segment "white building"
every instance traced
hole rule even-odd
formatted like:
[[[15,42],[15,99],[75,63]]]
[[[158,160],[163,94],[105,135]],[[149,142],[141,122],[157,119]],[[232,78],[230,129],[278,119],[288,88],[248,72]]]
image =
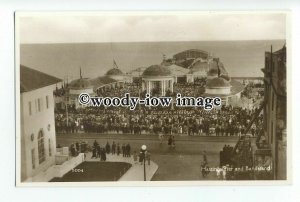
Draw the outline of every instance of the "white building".
[[[229,105],[236,106],[240,103],[241,95],[242,90],[243,92],[244,87],[241,83],[231,79],[227,80],[221,76],[222,77],[217,77],[210,79],[207,80],[205,88],[205,92],[204,96],[213,97],[220,97],[222,100],[222,105]]]
[[[41,172],[46,170],[50,167],[55,164],[56,144],[54,110],[54,103],[53,92],[57,83],[61,82],[61,80],[57,78],[21,65],[20,68],[20,99],[21,143],[21,182],[29,180]]]

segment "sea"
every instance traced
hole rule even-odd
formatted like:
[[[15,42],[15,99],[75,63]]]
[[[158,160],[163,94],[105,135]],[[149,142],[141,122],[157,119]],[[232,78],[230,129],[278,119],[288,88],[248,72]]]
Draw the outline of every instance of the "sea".
[[[270,51],[272,46],[273,51],[278,50],[284,46],[286,40],[261,40],[257,41],[193,41],[171,42],[125,42],[103,43],[70,43],[66,44],[62,43],[56,44],[20,44],[20,63],[24,65],[59,78],[71,81],[80,77],[80,67],[84,78],[93,78],[104,75],[110,69],[114,67],[114,60],[119,69],[126,73],[140,67],[148,67],[148,66],[161,63],[164,55],[170,57],[179,52],[190,49],[198,49],[206,51],[210,53],[215,57],[220,58],[226,69],[231,77],[259,77],[263,76],[261,69],[264,68],[264,56],[266,51]]]

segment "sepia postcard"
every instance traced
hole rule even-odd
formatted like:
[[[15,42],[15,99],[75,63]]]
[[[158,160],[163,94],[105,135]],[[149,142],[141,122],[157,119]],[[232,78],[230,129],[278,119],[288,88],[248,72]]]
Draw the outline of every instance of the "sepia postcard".
[[[15,12],[16,96],[16,186],[147,186],[200,185],[258,185],[289,184],[291,180],[291,140],[288,98],[290,86],[290,32],[288,12],[278,11],[274,12]]]

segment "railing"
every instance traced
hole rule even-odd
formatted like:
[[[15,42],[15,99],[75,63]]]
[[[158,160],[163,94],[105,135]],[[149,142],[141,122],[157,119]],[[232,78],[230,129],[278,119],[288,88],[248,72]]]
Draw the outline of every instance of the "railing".
[[[265,102],[262,102],[262,104],[255,114],[254,115],[252,119],[246,129],[244,133],[245,136],[248,133],[256,119],[257,119],[259,115],[264,108],[265,104]],[[242,136],[240,137],[239,138],[237,143],[234,148],[232,152],[234,152],[231,154],[234,154],[239,145],[242,140],[241,138],[242,138]]]

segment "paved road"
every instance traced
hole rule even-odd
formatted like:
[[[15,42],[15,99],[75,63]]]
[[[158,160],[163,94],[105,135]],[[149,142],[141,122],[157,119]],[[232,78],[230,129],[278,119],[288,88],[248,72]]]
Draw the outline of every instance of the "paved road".
[[[238,137],[223,137],[191,136],[175,136],[175,149],[170,148],[167,144],[167,136],[161,143],[157,136],[153,135],[144,135],[106,134],[86,134],[81,133],[77,134],[57,134],[57,144],[64,146],[68,146],[72,143],[78,141],[87,141],[91,146],[95,139],[103,146],[108,142],[111,144],[114,141],[119,144],[130,143],[132,151],[138,151],[143,144],[147,145],[148,150],[151,154],[151,159],[158,164],[159,167],[152,180],[166,180],[170,181],[175,180],[216,180],[216,176],[215,173],[211,173],[205,178],[202,177],[200,171],[200,165],[203,158],[203,151],[206,151],[208,162],[210,167],[216,167],[219,163],[219,153],[225,144],[233,146],[236,144]]]
[[[107,134],[87,133],[68,133],[70,134],[63,133],[59,133],[58,135],[57,133],[57,138],[78,138],[91,139],[98,138],[117,139],[129,139],[134,140],[145,139],[158,140],[158,136],[157,135],[149,134],[136,135],[132,134]],[[227,142],[236,141],[238,138],[235,136],[199,136],[175,135],[177,141],[198,141],[219,142]]]
[[[192,136],[175,136],[175,149],[171,149],[167,144],[168,137],[164,137],[162,143],[156,135],[134,135],[114,134],[110,135],[106,134],[86,134],[81,133],[77,134],[57,134],[57,144],[60,144],[62,146],[68,146],[72,143],[79,141],[87,141],[91,146],[95,140],[103,146],[108,142],[111,144],[114,140],[117,143],[121,144],[126,143],[124,144],[130,143],[132,150],[139,151],[141,145],[145,144],[152,153],[160,153],[167,154],[165,153],[196,154],[201,154],[204,150],[209,153],[218,153],[222,149],[225,144],[229,145],[234,146],[237,141],[238,137],[222,137]]]

